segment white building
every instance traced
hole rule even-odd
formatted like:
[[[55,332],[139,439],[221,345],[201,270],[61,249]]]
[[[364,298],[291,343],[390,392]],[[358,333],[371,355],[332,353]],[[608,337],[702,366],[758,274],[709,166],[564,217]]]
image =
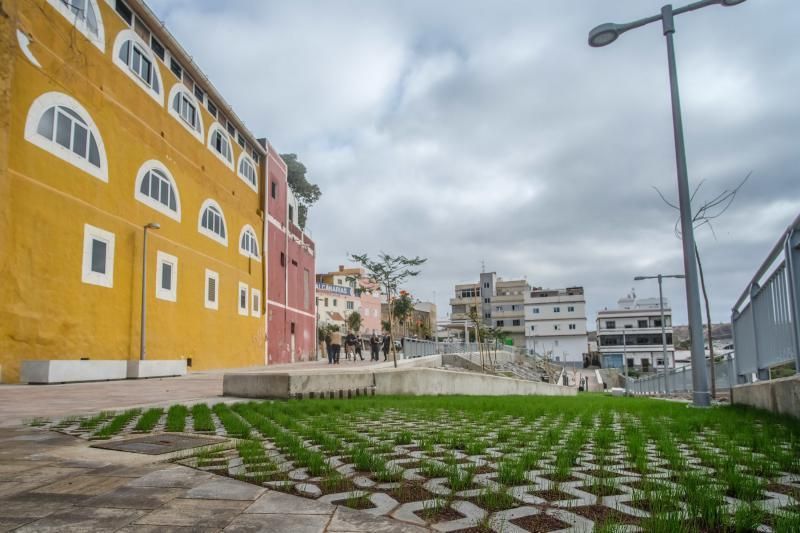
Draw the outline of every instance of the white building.
[[[663,369],[664,363],[662,350],[661,313],[658,298],[637,299],[634,293],[618,300],[618,308],[599,311],[597,315],[597,331],[598,345],[602,366],[608,368],[623,368],[623,360],[628,367],[649,371],[655,367]],[[672,318],[668,300],[663,298],[666,338],[667,365],[675,367],[672,333]]]
[[[527,352],[550,357],[553,361],[583,364],[584,356],[588,351],[586,305],[583,287],[570,287],[563,289],[534,289],[526,293],[524,303],[525,335]]]

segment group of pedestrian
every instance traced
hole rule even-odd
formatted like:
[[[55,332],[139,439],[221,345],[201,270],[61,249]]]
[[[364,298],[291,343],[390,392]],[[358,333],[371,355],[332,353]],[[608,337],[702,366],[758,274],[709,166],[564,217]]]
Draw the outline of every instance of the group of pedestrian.
[[[342,342],[344,342],[346,360],[350,359],[351,355],[355,363],[357,355],[363,362],[364,358],[362,352],[362,340],[352,332],[347,334],[343,339],[342,334],[338,331],[333,331],[328,333],[324,339],[327,351],[328,359],[328,364],[339,364],[342,346]],[[382,348],[384,357],[384,361],[388,360],[388,355],[391,342],[391,338],[388,334],[380,335],[373,333],[369,340],[371,352],[371,361],[379,361],[379,356]]]

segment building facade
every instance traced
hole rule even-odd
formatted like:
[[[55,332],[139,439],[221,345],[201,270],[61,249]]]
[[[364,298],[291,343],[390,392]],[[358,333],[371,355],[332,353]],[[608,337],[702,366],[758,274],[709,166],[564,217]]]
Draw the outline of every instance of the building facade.
[[[665,323],[667,357],[665,362],[663,354],[661,323],[661,308],[658,298],[637,299],[634,293],[618,300],[618,306],[614,309],[605,309],[597,313],[597,340],[601,366],[609,368],[623,368],[623,365],[646,372],[656,369],[663,369],[665,364],[674,368],[675,364],[674,354],[671,310],[667,298],[663,300]]]
[[[525,325],[526,347],[529,353],[546,356],[555,361],[567,363],[582,364],[585,356],[589,351],[587,332],[586,305],[583,287],[571,287],[563,289],[533,289],[525,294]]]
[[[0,106],[4,126],[0,142],[0,263],[5,282],[0,285],[0,362],[3,382],[18,382],[21,361],[31,359],[137,359],[139,350],[143,263],[147,270],[147,357],[153,359],[185,359],[194,370],[258,365],[301,359],[305,338],[311,335],[309,354],[314,346],[313,243],[279,212],[289,199],[270,194],[286,186],[286,167],[266,140],[259,142],[152,11],[141,0],[43,0],[39,2],[6,2],[2,27],[4,47],[0,81],[5,85]],[[274,261],[297,261],[297,266],[280,276]],[[159,225],[148,232],[147,256],[143,257],[144,225]],[[267,300],[284,305],[287,312],[281,317]],[[284,225],[283,241],[272,233]],[[283,283],[284,293],[272,292]]]
[[[382,295],[375,284],[366,279],[364,269],[360,267],[346,268],[341,264],[336,271],[321,273],[317,276],[317,304],[320,312],[319,319],[321,323],[328,323],[339,325],[343,331],[347,329],[346,324],[347,316],[355,311],[361,315],[361,334],[380,334],[382,330],[381,321],[381,303]]]
[[[498,277],[495,272],[480,273],[480,279],[478,283],[459,284],[454,287],[455,297],[450,299],[451,315],[451,327],[457,328],[459,323],[467,322],[471,324],[470,313],[474,311],[485,326],[499,328],[508,333],[515,346],[524,347],[526,343],[525,336],[525,297],[531,288],[526,280],[504,280]]]
[[[436,305],[432,302],[418,301],[413,303],[413,310],[407,320],[402,324],[393,316],[394,323],[393,328],[394,335],[397,337],[416,337],[422,339],[433,339],[437,326],[437,314]],[[389,304],[381,303],[381,321],[388,324],[389,318]]]

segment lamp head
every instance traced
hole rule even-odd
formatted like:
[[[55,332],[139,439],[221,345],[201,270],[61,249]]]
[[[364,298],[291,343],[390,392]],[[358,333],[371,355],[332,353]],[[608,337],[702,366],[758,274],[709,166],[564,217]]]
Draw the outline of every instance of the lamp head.
[[[640,281],[646,279],[644,276],[636,276],[634,279],[634,281]]]
[[[721,2],[720,2],[723,6],[730,7],[743,3],[746,0],[721,0]]]
[[[620,26],[614,23],[605,23],[594,28],[590,31],[588,39],[588,44],[593,47],[602,47],[612,43],[620,36]]]
[[[161,227],[159,223],[156,223],[152,222],[147,224],[144,226],[146,229],[152,229],[157,230]]]

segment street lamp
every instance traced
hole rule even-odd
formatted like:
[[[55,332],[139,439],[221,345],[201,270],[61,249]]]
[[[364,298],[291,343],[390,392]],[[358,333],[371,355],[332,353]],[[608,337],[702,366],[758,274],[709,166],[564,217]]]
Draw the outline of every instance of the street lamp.
[[[140,360],[145,360],[146,352],[145,348],[146,340],[146,296],[147,262],[147,235],[148,229],[156,230],[160,229],[160,224],[151,222],[144,226],[142,262],[142,282],[141,305],[140,344]]]
[[[661,20],[667,48],[677,172],[682,239],[687,306],[691,338],[691,351],[693,382],[693,404],[698,407],[710,407],[710,396],[706,370],[704,345],[702,335],[702,321],[700,303],[690,195],[682,123],[673,37],[675,31],[674,16],[717,4],[729,7],[739,4],[746,0],[701,0],[676,9],[669,4],[662,7],[660,14],[624,24],[608,23],[600,25],[591,30],[588,37],[588,44],[593,47],[601,47],[612,43],[624,32]]]
[[[663,298],[662,285],[662,278],[670,278],[682,279],[686,277],[682,274],[668,275],[659,274],[654,276],[636,276],[633,281],[640,281],[650,279],[657,279],[659,288],[659,301],[661,320],[662,352],[662,361],[664,368],[664,393],[668,394],[667,369],[666,334],[665,331],[665,319]],[[673,362],[674,360],[674,351],[673,353]]]

